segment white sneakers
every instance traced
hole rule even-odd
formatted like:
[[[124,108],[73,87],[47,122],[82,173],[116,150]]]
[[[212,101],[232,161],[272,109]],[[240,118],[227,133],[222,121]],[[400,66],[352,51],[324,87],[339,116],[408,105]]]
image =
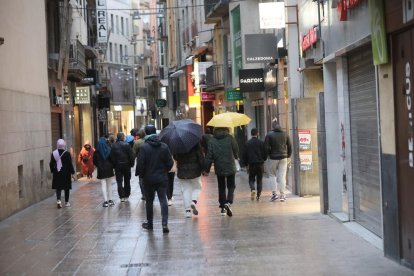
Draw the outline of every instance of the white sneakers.
[[[185,213],[187,214],[185,214],[186,218],[191,218],[192,214],[191,216],[191,210],[188,209],[188,211],[187,209]]]
[[[197,204],[193,201],[190,206],[191,206],[192,211],[194,215],[198,215],[198,211],[196,205]]]
[[[58,209],[62,208],[62,204],[61,200],[57,200],[57,207]],[[65,207],[70,207],[71,206],[69,202],[65,202]]]

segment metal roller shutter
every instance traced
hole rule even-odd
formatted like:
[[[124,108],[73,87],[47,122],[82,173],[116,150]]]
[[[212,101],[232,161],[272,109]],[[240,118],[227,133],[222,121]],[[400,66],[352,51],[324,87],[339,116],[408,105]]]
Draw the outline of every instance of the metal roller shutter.
[[[375,76],[375,68],[373,64],[372,53],[371,48],[367,47],[352,53],[348,57],[348,66],[350,109],[351,141],[352,165],[352,178],[354,197],[355,220],[362,225],[380,237],[382,236],[381,219],[380,175],[379,153],[377,103]]]

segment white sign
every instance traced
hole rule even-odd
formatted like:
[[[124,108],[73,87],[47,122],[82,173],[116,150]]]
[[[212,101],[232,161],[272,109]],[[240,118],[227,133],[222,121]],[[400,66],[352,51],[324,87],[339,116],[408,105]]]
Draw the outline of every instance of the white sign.
[[[147,116],[147,103],[146,99],[142,99],[136,98],[136,106],[135,115],[138,116]]]
[[[260,29],[268,29],[273,28],[280,29],[285,27],[285,11],[284,2],[268,2],[266,3],[259,3],[259,11],[260,25]]]
[[[75,104],[90,104],[90,87],[88,86],[84,86],[86,87],[76,87],[76,92],[74,100],[75,100]]]
[[[97,0],[96,5],[97,5],[96,9],[97,17],[97,43],[100,44],[106,44],[107,42],[108,37],[107,22],[107,9],[106,0]]]

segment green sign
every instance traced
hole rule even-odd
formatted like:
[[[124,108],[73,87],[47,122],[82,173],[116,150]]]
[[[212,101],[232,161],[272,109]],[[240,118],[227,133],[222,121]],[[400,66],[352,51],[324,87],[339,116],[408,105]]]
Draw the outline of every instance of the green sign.
[[[240,12],[240,8],[238,5],[238,7],[232,10],[231,13],[232,17],[233,35],[233,62],[234,66],[233,67],[233,71],[236,77],[239,75],[239,70],[242,69],[242,50],[241,31]]]
[[[388,59],[387,44],[385,26],[384,19],[384,15],[383,0],[369,0],[370,24],[371,32],[372,46],[374,65],[384,64],[388,63]]]
[[[226,100],[229,101],[235,101],[242,100],[243,98],[242,92],[239,90],[227,90],[226,93]]]
[[[160,108],[163,107],[165,107],[167,103],[168,102],[164,99],[156,99],[156,106]]]

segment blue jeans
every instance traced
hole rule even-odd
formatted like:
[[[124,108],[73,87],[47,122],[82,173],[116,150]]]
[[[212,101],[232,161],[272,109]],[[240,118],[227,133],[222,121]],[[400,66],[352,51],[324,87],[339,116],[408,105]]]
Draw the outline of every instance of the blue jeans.
[[[153,224],[153,204],[155,196],[156,191],[161,207],[162,224],[163,226],[168,224],[168,205],[166,192],[167,188],[167,183],[150,183],[144,182],[145,187],[144,192],[145,190],[146,204],[146,210],[147,220],[148,224]]]

